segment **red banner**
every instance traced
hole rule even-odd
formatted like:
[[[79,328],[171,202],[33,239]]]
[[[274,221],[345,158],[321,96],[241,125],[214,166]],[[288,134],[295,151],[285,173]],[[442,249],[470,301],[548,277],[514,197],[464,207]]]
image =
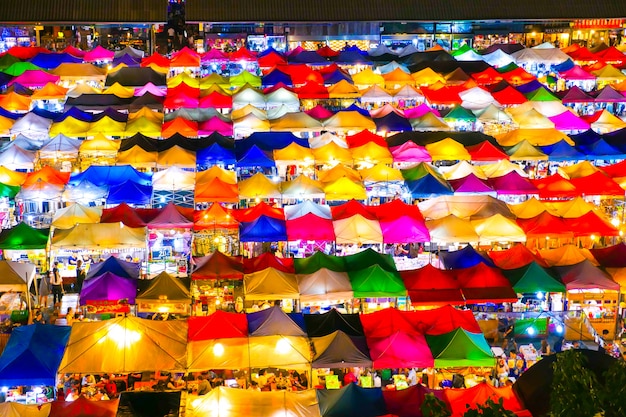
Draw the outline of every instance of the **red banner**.
[[[574,24],[574,28],[579,29],[596,29],[594,28],[603,29],[609,29],[622,28],[625,22],[625,19],[583,19],[579,20],[575,20]]]
[[[130,313],[130,304],[121,304],[116,300],[87,300],[86,302],[87,314],[100,314],[109,313],[113,314],[122,313]]]

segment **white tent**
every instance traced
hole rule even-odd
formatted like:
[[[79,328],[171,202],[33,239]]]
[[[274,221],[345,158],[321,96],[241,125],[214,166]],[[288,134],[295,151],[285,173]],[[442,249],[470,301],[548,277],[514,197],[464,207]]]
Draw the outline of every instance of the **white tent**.
[[[302,203],[294,205],[289,205],[284,207],[285,216],[286,220],[291,220],[296,219],[305,215],[311,213],[321,218],[328,219],[332,219],[331,211],[329,206],[327,205],[313,203],[312,201],[307,200]]]
[[[49,131],[52,124],[52,120],[43,117],[31,112],[26,114],[26,115],[15,122],[10,130],[11,135],[23,134],[28,137],[35,139],[47,139],[49,136]]]
[[[515,61],[515,59],[508,54],[504,52],[500,49],[497,50],[489,54],[483,55],[482,57],[485,62],[495,67],[503,67]]]
[[[501,106],[488,91],[480,87],[474,87],[463,91],[459,93],[459,97],[461,98],[462,102],[461,106],[466,109],[471,110],[482,109],[487,107],[490,105]]]

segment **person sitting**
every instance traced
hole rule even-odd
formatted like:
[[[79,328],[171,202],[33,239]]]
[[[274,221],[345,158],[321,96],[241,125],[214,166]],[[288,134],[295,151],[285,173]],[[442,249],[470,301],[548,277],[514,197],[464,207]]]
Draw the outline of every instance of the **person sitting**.
[[[207,379],[202,375],[199,375],[198,378],[199,384],[198,382],[197,395],[199,396],[207,394],[211,390],[211,386]]]
[[[76,400],[80,396],[78,388],[73,387],[70,392],[65,398],[66,403],[67,402],[71,402]]]
[[[499,386],[503,386],[505,382],[508,378],[509,372],[509,368],[507,362],[503,356],[498,361],[496,365],[495,371],[496,375],[496,380],[494,385]]]
[[[38,310],[34,313],[33,322],[31,323],[36,324],[45,324],[45,320],[41,311],[39,310]]]
[[[72,307],[68,307],[66,315],[66,322],[68,326],[72,326],[72,325],[75,321],[75,315],[74,310]]]
[[[101,380],[101,384],[109,398],[115,398],[117,395],[117,385],[111,380],[107,374],[103,375]]]
[[[96,401],[104,400],[108,400],[110,399],[106,392],[103,388],[98,388],[95,393],[91,398],[91,400]]]

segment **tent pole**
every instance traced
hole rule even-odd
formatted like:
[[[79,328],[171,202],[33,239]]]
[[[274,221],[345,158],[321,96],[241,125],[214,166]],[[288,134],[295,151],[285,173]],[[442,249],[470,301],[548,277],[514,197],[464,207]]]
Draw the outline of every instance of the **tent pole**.
[[[28,282],[28,273],[25,273],[26,283],[26,290],[25,294],[27,298],[27,303],[29,314],[27,322],[27,324],[31,324],[32,322],[32,306],[30,290],[30,286]]]

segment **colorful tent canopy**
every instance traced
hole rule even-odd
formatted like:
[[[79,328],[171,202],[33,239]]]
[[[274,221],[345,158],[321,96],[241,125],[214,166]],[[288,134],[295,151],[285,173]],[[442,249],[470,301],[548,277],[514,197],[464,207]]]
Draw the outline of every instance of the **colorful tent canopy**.
[[[426,335],[426,340],[435,360],[435,367],[440,368],[473,366],[481,366],[492,367],[495,363],[495,359],[487,342],[483,334],[471,333],[459,328],[451,332],[436,336]]]

